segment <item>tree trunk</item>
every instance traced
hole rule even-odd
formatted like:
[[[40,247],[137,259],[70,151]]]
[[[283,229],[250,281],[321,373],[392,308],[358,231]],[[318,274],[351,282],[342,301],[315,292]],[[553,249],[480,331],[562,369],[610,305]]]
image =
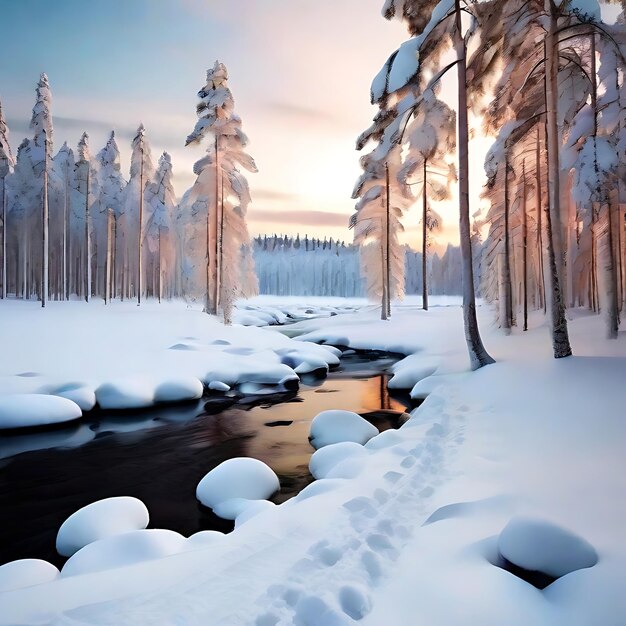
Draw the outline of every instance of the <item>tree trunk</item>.
[[[469,136],[466,69],[466,46],[462,32],[460,0],[455,0],[455,13],[456,25],[454,39],[458,62],[458,136],[459,180],[460,237],[462,260],[463,290],[463,313],[465,334],[472,371],[494,362],[493,358],[488,354],[482,343],[477,322],[476,311],[471,243],[469,201],[469,165],[468,152]]]
[[[545,283],[544,260],[543,237],[543,223],[542,216],[543,212],[542,201],[541,160],[541,150],[540,129],[537,125],[536,156],[536,191],[537,197],[536,202],[537,224],[537,257],[539,281],[539,286],[540,308],[542,308],[545,316],[547,311]]]
[[[44,139],[44,160],[43,183],[42,206],[42,263],[41,268],[42,272],[41,277],[41,299],[42,307],[45,307],[47,302],[49,285],[48,284],[49,242],[48,238],[49,230],[49,217],[48,194],[48,141],[46,136]]]
[[[91,243],[90,220],[89,198],[90,178],[90,167],[89,162],[85,162],[86,174],[86,190],[85,213],[85,244],[86,248],[85,253],[85,266],[83,269],[84,273],[85,285],[84,284],[85,292],[84,296],[86,302],[90,302],[91,292]]]
[[[548,171],[549,207],[546,217],[546,225],[551,286],[551,314],[553,353],[555,358],[563,358],[572,354],[569,338],[561,285],[561,249],[560,190],[559,140],[557,120],[557,83],[558,61],[558,42],[556,8],[551,0],[545,0],[545,7],[549,17],[549,27],[546,37],[546,122],[548,157]]]
[[[7,227],[6,194],[6,177],[2,176],[2,195],[0,198],[0,204],[2,211],[2,294],[1,292],[2,299],[6,299],[7,295],[7,240],[6,242],[7,234]]]
[[[389,165],[385,162],[385,246],[385,276],[387,280],[387,318],[391,317],[391,259],[389,241],[390,220],[391,208],[391,186],[389,183]]]
[[[510,249],[510,209],[509,186],[509,166],[508,155],[505,161],[504,186],[504,270],[503,274],[504,284],[504,319],[502,323],[503,328],[506,334],[510,334],[513,323],[512,300],[511,268]]]
[[[215,206],[213,224],[214,239],[215,239],[213,247],[214,259],[213,276],[214,282],[213,308],[212,313],[217,316],[219,309],[219,298],[220,290],[219,277],[218,240],[220,227],[219,210],[219,188],[220,184],[219,161],[219,136],[216,132],[215,141]]]
[[[523,187],[522,194],[522,246],[523,286],[523,331],[528,331],[528,282],[527,259],[527,193],[525,167],[525,161],[522,162],[522,183]]]
[[[142,285],[142,252],[143,218],[144,190],[144,151],[142,146],[141,151],[140,183],[139,198],[139,214],[138,237],[138,259],[137,282],[137,305],[141,305]]]
[[[112,241],[113,219],[113,209],[109,208],[107,210],[107,240],[106,265],[104,299],[105,304],[110,301],[111,295],[112,256]]]
[[[422,255],[422,272],[423,288],[422,292],[423,310],[428,311],[428,297],[427,274],[427,236],[428,232],[427,223],[428,212],[427,199],[427,191],[426,187],[427,181],[427,159],[424,159],[423,166],[423,191],[422,198],[423,202],[422,229],[423,238]]]

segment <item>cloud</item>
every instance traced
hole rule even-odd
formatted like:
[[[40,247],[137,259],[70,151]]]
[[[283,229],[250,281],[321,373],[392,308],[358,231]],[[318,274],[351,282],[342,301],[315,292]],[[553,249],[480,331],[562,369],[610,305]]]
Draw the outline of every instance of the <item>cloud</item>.
[[[294,202],[299,200],[301,197],[295,194],[267,189],[259,189],[255,188],[252,193],[254,200],[263,200],[277,202]]]
[[[265,108],[277,115],[283,118],[291,118],[293,121],[323,124],[337,126],[344,126],[341,119],[330,111],[298,105],[286,102],[269,101],[265,103]]]
[[[278,212],[266,210],[251,210],[249,214],[250,220],[256,222],[265,222],[289,224],[295,224],[304,226],[325,227],[343,227],[347,229],[349,216],[343,213],[330,212],[311,210],[301,210]]]

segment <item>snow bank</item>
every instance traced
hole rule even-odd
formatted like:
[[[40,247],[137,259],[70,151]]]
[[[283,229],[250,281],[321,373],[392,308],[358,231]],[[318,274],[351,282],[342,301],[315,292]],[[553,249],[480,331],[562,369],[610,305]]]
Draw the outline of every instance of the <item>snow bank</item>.
[[[157,559],[181,552],[187,549],[187,539],[178,533],[169,530],[155,529],[137,530],[105,538],[87,545],[70,557],[62,569],[61,576],[68,577],[122,567],[141,562]]]
[[[392,369],[394,375],[389,382],[388,389],[411,389],[420,381],[436,372],[438,365],[436,361],[426,358],[418,353],[407,357],[395,364]]]
[[[353,462],[356,459],[367,457],[367,452],[363,446],[358,443],[350,441],[343,441],[345,442],[336,443],[322,447],[313,454],[309,462],[309,469],[314,478],[319,479],[330,477],[340,478],[353,477],[353,476],[342,475],[347,473],[352,474]],[[342,472],[340,466],[339,476],[335,470],[332,476],[330,475],[337,467],[342,465],[347,462],[350,463],[350,469]]]
[[[59,575],[59,570],[53,565],[44,560],[36,559],[23,559],[21,560],[13,561],[0,566],[0,592],[4,592],[12,590],[50,582],[56,579]]]
[[[68,557],[92,542],[134,530],[145,529],[149,522],[149,513],[143,502],[137,498],[126,496],[121,496],[99,500],[80,509],[70,516],[61,526],[57,534],[56,547],[59,554]]]
[[[593,567],[599,561],[596,551],[586,540],[563,528],[547,521],[523,517],[515,517],[507,525],[500,534],[498,541],[498,548],[501,555],[510,562],[526,570],[541,572],[557,578],[580,569]]]
[[[261,500],[266,499],[280,489],[279,479],[270,467],[255,458],[239,457],[225,461],[209,472],[199,483],[196,490],[196,496],[201,503],[214,510],[222,503],[235,499],[244,500]],[[234,511],[228,506],[226,512],[232,515]],[[237,509],[233,519],[244,509]]]
[[[178,402],[198,399],[202,397],[204,389],[202,382],[198,378],[192,377],[181,377],[168,380],[161,383],[156,387],[154,395],[154,401],[159,403]]]
[[[341,410],[329,410],[319,413],[311,422],[309,439],[315,448],[321,448],[328,445],[343,442],[353,442],[364,444],[379,433],[378,429],[355,412]]]
[[[80,407],[74,402],[68,399],[57,396],[40,394],[7,394],[0,397],[0,429],[8,429],[58,424],[71,421],[79,418],[83,415]]]
[[[132,379],[118,379],[104,384],[99,387],[95,391],[97,402],[102,409],[134,409],[150,407],[155,403],[155,391],[153,386],[148,381],[141,379]]]

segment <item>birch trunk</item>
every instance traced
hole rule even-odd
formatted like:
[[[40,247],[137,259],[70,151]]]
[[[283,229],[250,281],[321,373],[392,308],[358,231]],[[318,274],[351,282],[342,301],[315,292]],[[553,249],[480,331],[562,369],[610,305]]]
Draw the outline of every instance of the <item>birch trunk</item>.
[[[549,210],[546,215],[546,226],[551,287],[551,314],[553,353],[555,358],[563,358],[572,354],[569,338],[561,285],[561,247],[560,190],[559,141],[557,119],[557,83],[558,61],[558,44],[556,8],[552,0],[545,0],[545,8],[549,18],[549,27],[546,37],[546,120],[548,159]]]
[[[462,31],[461,16],[461,5],[460,0],[455,0],[455,16],[456,24],[454,38],[455,49],[457,53],[458,85],[458,136],[459,180],[460,240],[462,259],[463,291],[463,313],[465,334],[472,371],[494,362],[483,346],[479,331],[476,314],[471,243],[469,201],[469,169],[468,150],[469,138],[466,63],[466,46]]]
[[[427,173],[427,159],[424,159],[423,168],[423,191],[422,198],[423,202],[422,229],[423,238],[422,255],[422,270],[423,288],[422,292],[423,310],[428,311],[428,298],[427,275],[427,214],[428,210],[427,203],[427,191],[426,187]]]

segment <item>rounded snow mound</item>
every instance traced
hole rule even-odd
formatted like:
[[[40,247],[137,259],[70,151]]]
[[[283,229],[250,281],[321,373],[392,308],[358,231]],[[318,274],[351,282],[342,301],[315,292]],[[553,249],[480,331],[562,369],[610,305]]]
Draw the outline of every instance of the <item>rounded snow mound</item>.
[[[317,449],[329,445],[341,442],[352,442],[364,444],[379,433],[378,429],[356,413],[344,410],[327,410],[318,414],[312,421],[309,438],[313,446]]]
[[[335,471],[332,477],[339,478],[349,478],[354,476],[348,475],[343,475],[345,472],[338,472],[342,475],[336,475],[336,471],[339,465],[343,466],[345,462],[357,459],[363,459],[368,456],[367,451],[360,444],[350,441],[346,441],[329,445],[321,448],[314,453],[311,458],[309,464],[309,469],[314,478],[318,479],[327,478],[331,472]],[[349,463],[351,469],[353,464]]]
[[[586,540],[559,526],[543,520],[524,517],[515,517],[508,523],[499,536],[498,547],[500,555],[513,564],[525,570],[540,572],[556,578],[577,570],[594,566],[598,560],[597,552]]]
[[[87,545],[102,539],[140,529],[145,529],[149,522],[149,513],[143,502],[137,498],[125,496],[102,499],[83,507],[67,518],[58,531],[56,542],[56,548],[59,554],[69,557]]]
[[[129,409],[144,408],[152,406],[155,402],[153,386],[146,381],[135,379],[119,379],[121,380],[107,382],[99,386],[96,390],[96,396],[99,406],[104,409]]]
[[[40,394],[8,394],[0,396],[0,429],[7,429],[58,424],[78,419],[83,415],[79,406],[72,400],[54,395]]]
[[[134,530],[133,531],[99,540],[89,544],[74,554],[65,564],[61,573],[63,577],[72,576],[118,568],[142,562],[165,557],[188,550],[187,539],[174,531],[159,529]]]
[[[154,401],[160,403],[179,402],[198,399],[202,397],[204,391],[204,387],[201,381],[197,377],[189,376],[170,379],[159,384],[156,388],[154,396]]]
[[[58,396],[68,399],[74,402],[85,412],[91,411],[95,406],[96,402],[96,398],[94,390],[89,385],[80,383],[69,383],[56,388],[51,391],[52,394]]]
[[[208,508],[215,509],[219,504],[229,500],[239,499],[254,500],[264,500],[280,489],[279,479],[272,469],[264,463],[256,459],[245,457],[240,457],[226,460],[208,473],[199,483],[196,490],[197,499]]]
[[[0,592],[3,592],[45,583],[55,580],[59,575],[59,570],[53,565],[44,560],[36,559],[23,559],[10,562],[0,566]]]

